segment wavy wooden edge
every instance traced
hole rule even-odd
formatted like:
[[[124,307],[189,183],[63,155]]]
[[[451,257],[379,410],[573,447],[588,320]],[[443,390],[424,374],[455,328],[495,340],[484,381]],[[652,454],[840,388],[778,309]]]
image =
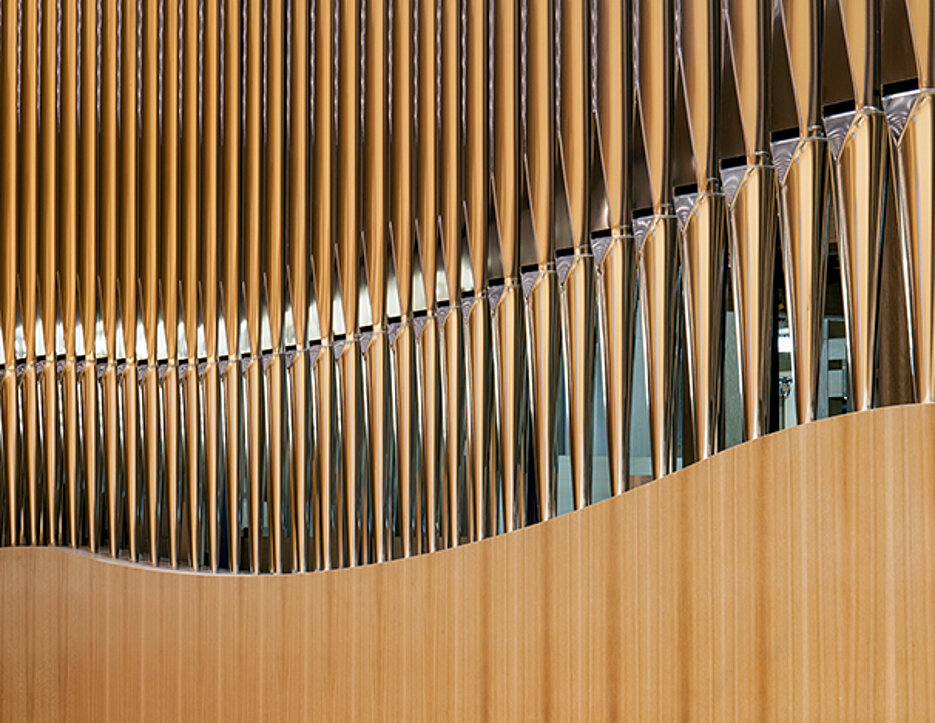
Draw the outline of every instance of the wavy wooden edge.
[[[147,568],[59,548],[0,549],[0,719],[248,718],[425,719],[466,718],[603,719],[690,718],[902,719],[935,715],[931,673],[935,666],[935,406],[913,404],[838,417],[762,437],[626,494],[542,524],[449,551],[379,565],[322,573],[275,576],[215,575]]]

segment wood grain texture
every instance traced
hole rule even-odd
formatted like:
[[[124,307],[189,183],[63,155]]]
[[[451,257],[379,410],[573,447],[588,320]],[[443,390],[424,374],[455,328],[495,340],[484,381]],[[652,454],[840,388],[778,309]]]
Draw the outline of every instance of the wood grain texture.
[[[935,405],[897,407],[834,418],[761,438],[617,498],[521,531],[449,551],[381,565],[323,573],[255,577],[172,572],[111,561],[64,549],[16,548],[0,550],[0,717],[4,720],[177,719],[476,720],[480,719],[923,720],[935,715]]]

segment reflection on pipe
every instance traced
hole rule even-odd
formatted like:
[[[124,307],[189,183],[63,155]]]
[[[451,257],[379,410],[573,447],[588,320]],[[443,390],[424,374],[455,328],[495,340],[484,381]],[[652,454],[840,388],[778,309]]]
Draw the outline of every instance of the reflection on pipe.
[[[917,402],[935,402],[935,260],[935,250],[931,241],[935,235],[935,55],[931,31],[935,10],[927,0],[906,0],[907,11],[910,18],[920,90],[896,147],[897,186],[902,226],[902,244],[913,367]]]
[[[673,423],[676,344],[678,260],[678,226],[673,210],[670,183],[670,163],[675,85],[674,0],[640,0],[639,87],[646,158],[649,173],[653,217],[639,252],[640,296],[644,346],[644,365],[648,403],[650,447],[653,476],[659,478],[674,469]]]
[[[418,339],[420,401],[422,412],[422,469],[419,496],[424,513],[426,551],[434,552],[437,548],[439,522],[438,515],[441,473],[442,428],[440,350],[436,295],[437,242],[436,187],[437,108],[436,97],[436,10],[434,0],[420,0],[418,6],[417,109],[418,153],[416,219],[415,234],[421,251],[422,271],[426,301],[427,319]]]
[[[118,201],[117,128],[117,52],[118,44],[116,3],[102,4],[101,49],[100,208],[101,212],[100,235],[98,248],[100,253],[99,288],[103,321],[105,365],[103,384],[101,415],[104,423],[104,450],[107,511],[108,548],[111,557],[117,558],[119,548],[118,511],[119,457],[120,453],[117,390],[116,346],[117,342],[117,205]]]
[[[19,545],[22,539],[18,510],[20,506],[18,436],[18,394],[16,372],[15,344],[17,320],[17,270],[19,241],[18,230],[18,177],[16,172],[0,174],[0,251],[5,261],[2,273],[2,296],[0,300],[0,332],[3,338],[4,366],[0,403],[2,414],[5,489],[7,518],[5,522],[7,527],[6,540],[10,545]],[[17,117],[17,23],[4,22],[0,28],[0,124],[0,152],[9,168],[18,168]],[[2,18],[11,18],[15,16],[17,4],[14,0],[4,0],[2,7]]]
[[[338,206],[335,228],[337,240],[344,319],[347,336],[338,359],[338,368],[341,385],[340,409],[342,425],[342,487],[340,493],[340,504],[343,514],[338,521],[339,534],[339,551],[343,566],[356,566],[359,561],[358,526],[361,479],[364,469],[363,371],[359,338],[358,301],[359,238],[358,233],[358,193],[359,53],[359,8],[356,2],[346,0],[339,5],[338,70],[338,161],[337,174]]]
[[[890,160],[890,135],[885,116],[881,109],[880,55],[881,3],[877,0],[841,0],[840,4],[857,110],[834,162],[837,189],[839,246],[847,339],[851,410],[860,411],[871,409],[873,401],[875,366],[878,350],[879,297],[884,231],[884,216]]]
[[[554,184],[553,152],[555,141],[554,91],[554,15],[548,3],[530,3],[527,13],[527,49],[525,181],[529,200],[533,242],[538,272],[527,300],[528,358],[533,429],[530,441],[534,453],[539,522],[551,519],[557,512],[557,450],[556,445],[560,339],[559,281],[555,267],[554,212],[553,200]]]
[[[240,227],[239,223],[240,131],[240,113],[223,113],[223,173],[221,225],[222,271],[221,287],[224,329],[220,341],[226,344],[227,360],[223,373],[224,447],[224,473],[226,481],[226,516],[229,568],[233,573],[240,570],[240,521],[242,468],[242,395],[240,365]],[[241,32],[238,0],[225,0],[223,37],[224,57],[223,103],[225,108],[240,108],[240,79],[241,68],[239,42]]]
[[[596,147],[598,151],[607,211],[605,226],[610,232],[607,249],[600,264],[598,305],[600,322],[604,400],[606,417],[611,493],[617,496],[629,487],[629,440],[636,282],[636,248],[632,233],[632,187],[633,79],[633,0],[626,0],[622,3],[606,2],[598,4]]]
[[[145,366],[141,383],[142,391],[143,472],[146,501],[146,526],[150,562],[154,565],[158,564],[161,527],[159,519],[160,456],[162,452],[159,445],[160,438],[159,415],[160,410],[157,336],[159,328],[159,219],[161,215],[158,205],[159,170],[158,147],[159,130],[158,105],[158,53],[158,15],[149,8],[144,8],[142,20],[142,95],[140,234],[141,258],[141,301],[145,348]]]
[[[408,558],[413,552],[416,521],[415,508],[418,479],[418,404],[416,384],[415,334],[412,321],[413,240],[412,227],[412,109],[412,0],[393,0],[392,47],[392,88],[391,213],[392,244],[395,254],[396,278],[400,310],[400,325],[393,342],[394,386],[396,404],[398,508],[398,520],[403,556]]]
[[[563,283],[562,295],[566,380],[572,475],[572,498],[574,509],[580,509],[591,503],[592,469],[593,386],[595,345],[595,269],[588,233],[588,177],[590,153],[589,52],[589,4],[581,0],[563,0],[560,34],[561,52],[560,122],[558,145],[563,190],[573,255],[571,267]]]
[[[306,514],[311,448],[309,411],[311,402],[308,357],[305,348],[308,338],[308,287],[307,206],[308,202],[307,175],[308,132],[306,122],[308,111],[308,5],[306,0],[291,0],[291,36],[289,40],[291,55],[290,111],[288,149],[288,197],[289,291],[297,352],[289,368],[292,436],[291,457],[289,464],[291,519],[290,533],[292,538],[293,572],[305,572],[308,568],[308,522]]]
[[[438,219],[450,305],[443,323],[444,347],[445,466],[442,521],[446,547],[456,547],[459,542],[461,508],[458,500],[464,491],[465,453],[465,411],[464,326],[461,308],[461,282],[460,169],[460,87],[461,71],[459,47],[460,33],[460,4],[455,0],[443,0],[441,11],[440,46],[440,87],[439,200]]]
[[[66,495],[63,526],[67,533],[66,542],[71,547],[77,547],[79,516],[79,423],[77,353],[78,331],[77,327],[78,233],[78,158],[77,137],[78,105],[77,90],[78,68],[77,8],[75,3],[65,3],[60,14],[61,28],[61,65],[60,92],[61,96],[60,133],[61,144],[59,189],[61,269],[59,273],[61,321],[65,339],[65,357],[61,376],[63,451],[63,473]],[[49,510],[53,525],[58,524]]]
[[[719,420],[723,322],[723,275],[727,229],[727,206],[718,175],[718,121],[720,98],[721,53],[721,8],[719,0],[686,0],[682,5],[681,46],[681,65],[684,82],[698,193],[682,232],[681,241],[682,284],[690,391],[694,426],[694,448],[697,459],[707,458],[718,451],[717,431]]]
[[[330,0],[318,0],[314,34],[315,61],[314,66],[314,84],[316,91],[313,120],[313,207],[318,211],[313,215],[312,244],[315,283],[321,346],[313,368],[316,403],[316,446],[317,454],[313,493],[315,509],[313,521],[317,569],[331,569],[336,562],[332,550],[333,524],[332,510],[337,460],[337,408],[332,316],[333,271],[334,267],[331,211],[333,174],[332,165],[333,128],[332,124],[333,6]]]
[[[248,357],[246,361],[247,439],[246,447],[247,467],[249,563],[251,573],[260,573],[263,453],[263,389],[260,328],[261,318],[261,196],[262,68],[261,48],[262,18],[258,4],[248,5],[246,21],[247,52],[245,58],[245,135],[243,169],[243,246],[244,266],[242,272],[245,300]]]
[[[523,423],[525,419],[525,368],[524,309],[519,257],[520,85],[520,12],[516,3],[500,3],[496,5],[494,21],[494,132],[491,140],[493,163],[492,174],[494,213],[504,279],[504,289],[494,308],[493,324],[497,354],[495,366],[497,381],[501,491],[503,507],[504,531],[510,532],[524,524],[526,500],[521,467],[523,460]]]
[[[188,561],[191,568],[197,570],[201,563],[202,546],[201,501],[203,497],[200,482],[202,478],[201,457],[203,453],[200,436],[202,426],[201,421],[198,371],[199,341],[203,344],[203,335],[199,340],[198,287],[198,254],[202,242],[199,232],[199,190],[201,182],[198,149],[198,74],[199,8],[195,3],[186,3],[184,7],[183,50],[181,162],[183,171],[180,187],[182,192],[181,221],[182,284],[181,289],[183,338],[186,348],[183,358],[188,360],[181,373],[183,412],[182,424],[185,489],[185,507],[187,514]],[[274,128],[275,123],[271,114],[269,127]],[[277,163],[281,160],[270,154]]]
[[[366,54],[364,91],[364,126],[362,216],[368,266],[368,281],[373,329],[371,341],[366,351],[368,412],[370,431],[368,504],[370,517],[370,539],[364,549],[372,549],[372,562],[384,562],[391,554],[390,517],[389,513],[392,449],[392,411],[389,340],[386,327],[387,231],[386,151],[387,143],[387,78],[386,63],[379,59],[386,59],[387,9],[385,0],[367,0],[365,23]]]
[[[732,278],[745,439],[752,439],[768,432],[774,258],[778,220],[777,181],[768,143],[768,105],[772,4],[769,0],[731,0],[729,33],[740,111],[747,167],[730,207]]]
[[[169,536],[169,563],[173,568],[178,566],[178,549],[180,542],[180,463],[182,451],[180,441],[181,418],[179,396],[179,341],[186,342],[178,319],[179,285],[179,158],[179,121],[178,92],[179,88],[178,31],[180,21],[179,8],[171,5],[165,8],[165,56],[163,98],[164,119],[163,128],[162,222],[163,264],[161,276],[162,300],[166,333],[166,369],[161,378],[162,389],[160,393],[164,400],[165,467],[166,501]]]
[[[203,201],[201,223],[201,257],[203,261],[199,266],[199,295],[202,301],[206,365],[201,377],[201,395],[203,400],[204,472],[205,521],[207,530],[208,566],[212,572],[217,571],[220,563],[219,514],[219,482],[221,478],[220,439],[221,410],[218,365],[218,339],[219,229],[218,223],[219,199],[218,153],[219,129],[219,9],[216,1],[204,4],[203,103],[202,178],[201,192]]]
[[[831,207],[831,156],[821,115],[821,56],[824,10],[820,5],[804,0],[785,0],[782,8],[786,31],[786,43],[792,76],[800,138],[780,187],[782,237],[787,313],[793,345],[793,365],[798,423],[813,421],[817,415],[820,356],[821,352],[829,226]]]
[[[495,524],[489,504],[492,481],[490,465],[492,436],[492,338],[487,287],[488,238],[487,233],[488,208],[487,71],[487,0],[468,0],[465,16],[465,100],[465,184],[464,193],[466,232],[474,284],[474,298],[467,317],[469,425],[470,489],[468,516],[469,537],[472,541],[486,538]]]
[[[58,432],[56,321],[56,288],[57,226],[61,205],[57,200],[56,64],[51,62],[41,63],[40,92],[40,133],[38,194],[43,208],[38,215],[39,287],[37,329],[37,344],[45,350],[45,362],[41,368],[40,399],[41,428],[39,439],[42,449],[42,471],[45,477],[45,500],[44,541],[51,545],[58,544]],[[57,28],[52,22],[41,22],[40,53],[50,60],[56,54]],[[44,0],[42,8],[44,19],[56,18],[56,1]]]

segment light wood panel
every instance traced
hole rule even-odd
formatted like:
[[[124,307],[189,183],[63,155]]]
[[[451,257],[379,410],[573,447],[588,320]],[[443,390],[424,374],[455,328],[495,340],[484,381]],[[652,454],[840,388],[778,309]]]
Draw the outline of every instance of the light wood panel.
[[[45,719],[436,719],[672,719],[922,720],[935,714],[935,405],[898,407],[840,417],[762,438],[612,500],[525,530],[450,551],[366,568],[289,576],[219,576],[149,569],[59,549],[0,549],[0,715],[4,720]]]

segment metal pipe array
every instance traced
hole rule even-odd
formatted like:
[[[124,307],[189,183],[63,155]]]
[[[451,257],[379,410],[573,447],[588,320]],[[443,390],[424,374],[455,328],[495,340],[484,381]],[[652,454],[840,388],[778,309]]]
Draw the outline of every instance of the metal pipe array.
[[[935,57],[931,0],[901,0],[913,50],[914,71],[897,93],[887,93],[882,0],[682,0],[315,0],[0,1],[0,11],[0,545],[67,545],[151,565],[252,573],[327,570],[434,552],[550,519],[558,513],[559,451],[567,448],[572,507],[580,510],[594,499],[595,396],[603,393],[610,494],[622,494],[639,480],[630,474],[631,405],[645,384],[652,477],[676,470],[679,446],[701,460],[723,449],[725,326],[730,305],[736,328],[743,437],[770,432],[777,285],[790,331],[798,421],[816,419],[829,248],[840,256],[850,406],[860,411],[876,405],[886,218],[893,213],[916,401],[935,402]],[[822,97],[830,66],[851,82],[844,117]],[[636,338],[642,338],[644,379],[634,379]],[[679,396],[683,367],[687,394],[681,446]],[[776,134],[794,141],[780,162]],[[778,109],[780,91],[795,107]],[[830,27],[844,42],[825,43]]]

